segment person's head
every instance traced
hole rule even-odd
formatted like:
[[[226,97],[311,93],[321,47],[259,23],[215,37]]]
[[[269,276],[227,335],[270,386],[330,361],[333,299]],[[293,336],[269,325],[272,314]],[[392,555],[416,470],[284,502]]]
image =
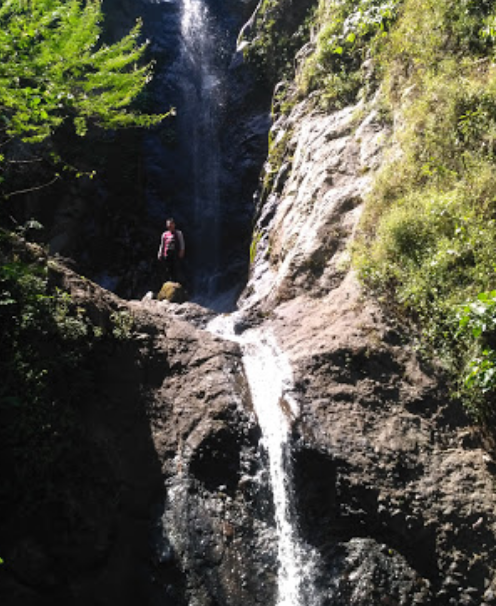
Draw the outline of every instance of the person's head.
[[[167,229],[170,231],[174,231],[175,229],[175,222],[173,218],[168,218],[166,222]]]

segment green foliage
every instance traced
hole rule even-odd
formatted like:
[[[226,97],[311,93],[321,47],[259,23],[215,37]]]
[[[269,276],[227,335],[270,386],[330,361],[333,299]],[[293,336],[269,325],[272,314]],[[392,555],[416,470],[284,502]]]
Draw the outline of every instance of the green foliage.
[[[142,91],[151,77],[152,66],[143,61],[146,45],[139,42],[141,27],[139,21],[129,34],[115,44],[107,45],[101,42],[101,0],[40,0],[32,1],[6,0],[0,3],[0,153],[0,193],[5,198],[45,188],[68,175],[93,178],[99,160],[94,155],[83,170],[78,166],[88,154],[82,151],[80,140],[91,134],[94,139],[97,128],[112,129],[136,126],[149,127],[163,120],[168,113],[153,115],[142,110]]]
[[[250,265],[253,265],[256,255],[258,247],[259,244],[262,236],[261,232],[256,231],[253,235],[252,240],[250,246]]]
[[[496,17],[494,2],[437,0],[404,0],[400,15],[378,56],[384,72],[386,93],[391,112],[396,116],[395,149],[372,188],[362,222],[362,239],[355,256],[362,279],[390,308],[420,324],[424,340],[433,354],[443,361],[460,393],[478,417],[489,419],[487,395],[496,387],[493,366],[495,361],[490,330],[494,302],[491,295],[495,280],[496,222],[496,70],[492,62],[495,50],[491,25]]]
[[[317,89],[321,91],[320,103],[323,108],[339,107],[354,101],[359,90],[364,83],[361,67],[364,60],[370,52],[375,52],[395,20],[400,0],[321,0],[318,15],[319,32],[316,41],[316,50],[308,59],[300,74],[299,85],[305,94]]]
[[[11,503],[23,501],[25,506],[35,507],[56,497],[56,488],[62,477],[72,477],[86,463],[78,458],[85,438],[81,433],[80,410],[85,399],[92,397],[93,356],[96,346],[107,347],[130,334],[131,320],[125,313],[117,314],[117,320],[105,331],[91,322],[84,308],[76,305],[68,294],[51,285],[50,270],[40,251],[29,252],[17,237],[9,236],[2,232],[0,239],[0,325],[2,329],[2,354],[0,358],[0,441],[3,453],[0,462],[2,478],[0,497]],[[28,486],[30,499],[26,497]]]
[[[264,167],[262,197],[266,197],[272,191],[275,184],[275,180],[284,162],[290,162],[293,160],[289,155],[289,145],[291,138],[291,131],[280,132],[278,136],[274,138],[270,132],[269,137],[268,159]]]
[[[496,390],[496,290],[480,293],[475,300],[463,306],[458,314],[459,324],[459,332],[457,336],[467,347],[468,352],[466,368],[463,377],[463,387],[473,399],[473,393],[484,396]],[[479,406],[478,413],[489,414],[485,408],[481,411]]]
[[[67,314],[65,301],[47,293],[47,278],[44,269],[16,260],[2,263],[0,270],[0,321],[3,327],[1,368],[2,382],[0,389],[0,416],[2,420],[1,438],[4,449],[15,461],[17,473],[14,478],[8,470],[3,471],[4,482],[2,491],[8,491],[9,498],[18,499],[23,486],[29,485],[38,493],[51,490],[48,469],[58,468],[67,448],[66,437],[71,435],[72,411],[69,401],[56,401],[56,394],[60,390],[59,397],[69,396],[65,387],[69,377],[68,373],[75,370],[82,359],[84,347],[80,347],[79,337],[85,334],[87,329],[85,323]],[[57,351],[59,343],[65,343],[64,347]]]
[[[117,311],[119,312],[114,312],[110,315],[110,319],[112,323],[112,334],[115,339],[120,340],[126,340],[130,338],[132,334],[132,330],[134,323],[132,315],[127,312],[123,311]]]
[[[240,41],[245,43],[245,57],[250,64],[254,65],[263,76],[272,85],[280,80],[294,76],[294,58],[296,53],[309,39],[310,29],[313,19],[313,6],[317,0],[263,0],[256,12],[253,24],[250,30],[255,36],[250,35]]]
[[[494,337],[496,334],[496,291],[492,291],[479,294],[475,302],[472,302],[464,306],[459,314],[459,324],[460,330],[467,331],[476,339],[489,336]]]
[[[51,135],[66,119],[72,119],[76,133],[83,137],[90,121],[107,128],[135,125],[148,126],[159,121],[164,117],[143,115],[126,109],[141,91],[150,77],[150,65],[140,65],[145,46],[137,43],[140,31],[139,24],[121,41],[109,46],[100,44],[100,22],[102,18],[100,2],[96,0],[82,1],[41,0],[23,3],[18,0],[5,0],[0,7],[0,116],[6,135],[32,142],[40,141]]]

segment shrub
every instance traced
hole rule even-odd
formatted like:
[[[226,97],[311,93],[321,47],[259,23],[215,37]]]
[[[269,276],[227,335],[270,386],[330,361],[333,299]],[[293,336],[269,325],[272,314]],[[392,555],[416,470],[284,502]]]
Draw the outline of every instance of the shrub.
[[[475,415],[482,421],[487,423],[495,420],[495,412],[491,397],[496,389],[496,290],[480,293],[475,300],[469,301],[461,307],[458,315],[459,325],[458,339],[466,349],[467,353],[465,366],[460,379],[460,390]]]
[[[342,106],[353,101],[364,82],[361,67],[364,60],[371,51],[380,44],[381,40],[385,37],[391,24],[395,19],[399,0],[361,0],[357,2],[350,0],[341,1],[331,0],[321,0],[317,20],[319,32],[316,38],[316,51],[310,56],[302,70],[299,79],[301,90],[305,94],[317,89],[323,91],[320,104],[326,109]]]
[[[253,24],[246,39],[245,56],[248,62],[255,66],[261,75],[272,85],[279,81],[294,76],[294,58],[297,52],[309,39],[310,29],[313,19],[314,6],[318,0],[263,0],[256,11]]]
[[[129,337],[130,323],[128,316],[118,314],[114,323],[114,333],[105,334],[90,321],[84,309],[74,304],[70,296],[59,289],[51,287],[46,259],[40,251],[32,253],[19,240],[2,232],[0,236],[0,324],[2,328],[2,354],[0,358],[0,442],[2,446],[0,500],[32,509],[56,498],[56,489],[62,478],[76,477],[88,462],[81,454],[85,443],[80,416],[85,400],[92,396],[93,354],[96,343]]]

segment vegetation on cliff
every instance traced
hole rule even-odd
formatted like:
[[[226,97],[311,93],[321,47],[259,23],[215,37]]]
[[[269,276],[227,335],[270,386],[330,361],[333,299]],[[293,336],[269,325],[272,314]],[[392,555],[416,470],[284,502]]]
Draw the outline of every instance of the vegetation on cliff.
[[[85,135],[91,126],[113,129],[130,126],[151,126],[165,117],[143,113],[133,104],[151,76],[151,65],[142,62],[145,46],[139,43],[139,23],[123,40],[107,46],[100,41],[102,13],[100,1],[60,0],[39,0],[35,2],[7,0],[0,5],[0,190],[7,198],[19,184],[32,188],[32,168],[46,160],[53,165],[60,162],[59,149],[53,141],[55,136]],[[77,407],[88,386],[90,361],[95,343],[127,335],[129,328],[126,318],[116,312],[111,329],[105,329],[91,322],[84,310],[74,305],[67,293],[53,285],[54,268],[50,269],[43,251],[27,248],[17,235],[0,232],[0,322],[2,329],[0,412],[2,419],[2,444],[5,449],[2,497],[9,493],[12,502],[17,502],[28,484],[39,500],[50,492],[50,477],[78,465],[69,454],[80,440],[77,428]],[[52,178],[45,163],[42,171],[34,174],[34,178]]]
[[[321,1],[316,15],[315,26],[317,33],[314,38],[314,51],[303,64],[298,76],[298,82],[300,95],[307,95],[316,90],[319,91],[319,106],[324,109],[334,109],[355,101],[362,88],[370,89],[375,82],[374,71],[361,69],[364,61],[380,51],[387,36],[392,23],[396,20],[399,0],[346,0],[337,2]]]
[[[50,259],[39,246],[26,243],[23,237],[0,231],[0,325],[2,337],[0,364],[0,465],[0,533],[2,537],[1,554],[5,562],[0,568],[0,584],[3,602],[7,604],[41,604],[48,598],[55,603],[73,603],[77,592],[85,594],[84,584],[97,568],[105,566],[113,539],[119,532],[123,515],[121,465],[115,463],[114,442],[101,434],[102,420],[116,401],[117,412],[110,414],[112,428],[121,423],[123,397],[118,395],[122,379],[117,372],[111,379],[112,367],[121,370],[115,360],[135,359],[137,350],[131,337],[135,330],[135,321],[128,310],[123,310],[117,299]],[[104,384],[108,379],[117,392],[111,397]],[[92,595],[105,593],[106,587],[96,590],[90,581]]]
[[[92,462],[83,453],[90,452],[81,424],[82,404],[92,391],[95,351],[110,351],[130,332],[130,317],[117,311],[101,325],[85,309],[76,305],[58,282],[59,272],[40,248],[26,244],[20,235],[0,231],[0,324],[2,332],[0,363],[0,428],[2,485],[0,492],[3,519],[17,511],[19,515],[32,514],[41,507],[59,507],[65,497],[56,492],[61,484],[75,489],[82,475],[91,475]],[[0,195],[5,200],[18,191],[32,191],[58,178],[55,171],[70,167],[61,157],[68,148],[67,140],[82,139],[91,128],[115,129],[131,126],[150,126],[162,120],[164,115],[149,115],[139,110],[139,96],[151,75],[151,66],[143,61],[145,46],[139,42],[140,24],[119,42],[107,46],[100,41],[102,13],[100,1],[60,0],[7,0],[0,4]],[[72,162],[89,154],[78,145],[67,153]]]
[[[291,78],[294,74],[294,58],[299,49],[308,41],[316,4],[316,0],[263,0],[252,18],[251,27],[244,31],[240,42],[245,43],[245,57],[268,82],[272,86],[282,78]]]
[[[361,275],[365,283],[404,318],[413,318],[419,326],[432,354],[438,356],[452,374],[456,387],[477,416],[488,422],[494,413],[490,403],[496,387],[495,347],[496,325],[495,285],[496,115],[496,72],[494,62],[496,35],[496,7],[494,2],[470,0],[462,2],[425,0],[419,1],[404,0],[395,26],[375,58],[381,70],[385,102],[395,124],[394,148],[376,182],[368,203],[363,224],[363,253],[357,256]]]
[[[10,502],[27,513],[57,500],[56,487],[61,478],[69,479],[78,476],[87,463],[78,453],[85,443],[79,419],[85,399],[91,397],[95,368],[92,362],[96,347],[110,348],[130,335],[132,319],[117,310],[104,321],[102,317],[98,323],[91,319],[87,309],[75,304],[67,293],[59,286],[60,276],[58,266],[50,261],[38,246],[27,245],[22,238],[0,231],[0,325],[2,329],[2,354],[0,358],[0,420],[2,486],[0,490],[0,503]]]

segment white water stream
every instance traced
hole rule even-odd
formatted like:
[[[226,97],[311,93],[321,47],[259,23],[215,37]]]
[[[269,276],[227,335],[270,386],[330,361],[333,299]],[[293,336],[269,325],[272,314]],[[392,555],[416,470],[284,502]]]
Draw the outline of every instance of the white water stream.
[[[253,403],[262,432],[263,438],[269,457],[269,464],[278,536],[278,558],[279,562],[278,581],[278,606],[296,606],[301,604],[300,595],[300,572],[302,564],[291,518],[291,504],[286,472],[287,459],[290,455],[288,447],[288,439],[290,428],[287,413],[297,414],[297,405],[287,392],[291,385],[291,367],[278,349],[274,339],[267,336],[263,337],[255,330],[245,336],[242,342],[244,354],[243,361],[251,392]]]
[[[310,574],[313,558],[309,550],[301,545],[296,531],[295,516],[292,503],[292,490],[288,470],[291,465],[291,458],[289,438],[292,418],[298,416],[298,406],[291,394],[292,386],[292,371],[288,359],[280,349],[273,335],[266,330],[258,329],[247,330],[240,337],[234,334],[232,316],[218,316],[209,325],[210,331],[224,338],[238,342],[242,349],[245,372],[249,383],[253,404],[262,433],[263,442],[268,454],[278,540],[278,594],[276,606],[301,606],[309,603],[304,597],[310,593],[304,585]]]
[[[216,31],[215,22],[205,0],[182,0],[181,19],[182,59],[184,63],[184,72],[188,77],[181,80],[183,99],[178,111],[183,122],[188,146],[190,150],[190,173],[192,214],[190,221],[194,233],[193,240],[194,247],[192,265],[196,268],[193,289],[195,293],[201,293],[201,297],[195,296],[195,300],[205,305],[215,290],[215,279],[218,272],[220,249],[220,187],[221,155],[219,135],[219,115],[222,107],[224,92],[223,73],[219,66],[219,36]]]
[[[263,442],[268,454],[278,542],[278,594],[276,606],[301,606],[305,603],[305,571],[310,565],[309,553],[300,544],[296,530],[290,478],[291,459],[289,439],[292,419],[298,415],[297,402],[291,397],[292,383],[292,372],[287,358],[279,348],[273,335],[260,329],[247,330],[240,336],[235,336],[233,328],[233,316],[219,316],[209,325],[209,330],[224,338],[237,341],[242,348],[245,371],[250,387],[254,407],[263,436]],[[188,123],[192,153],[191,165],[197,245],[202,253],[193,261],[198,272],[193,289],[203,296],[194,298],[201,303],[208,303],[211,292],[215,292],[215,279],[219,264],[220,227],[219,223],[220,201],[220,148],[218,127],[223,98],[223,76],[218,67],[218,42],[212,17],[204,0],[182,0],[181,33],[183,44],[182,56],[190,78],[182,83],[185,105],[182,109],[183,117]]]

